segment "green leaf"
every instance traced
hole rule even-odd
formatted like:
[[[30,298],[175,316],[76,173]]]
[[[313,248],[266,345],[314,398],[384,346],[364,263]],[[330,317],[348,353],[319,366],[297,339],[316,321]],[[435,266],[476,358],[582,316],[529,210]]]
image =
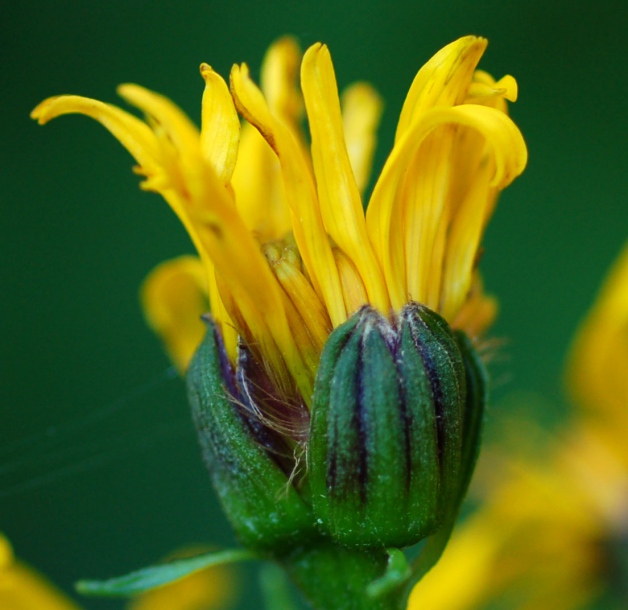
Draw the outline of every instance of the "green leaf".
[[[388,563],[386,571],[382,577],[370,583],[367,589],[367,593],[369,597],[374,598],[380,597],[390,592],[405,582],[411,576],[411,571],[404,553],[399,549],[388,549]]]
[[[144,592],[173,582],[208,567],[241,561],[257,559],[257,555],[250,551],[242,549],[233,549],[209,553],[193,557],[182,559],[159,565],[144,568],[123,576],[102,581],[96,580],[83,580],[76,583],[75,587],[78,592],[85,595],[113,597],[124,597]]]

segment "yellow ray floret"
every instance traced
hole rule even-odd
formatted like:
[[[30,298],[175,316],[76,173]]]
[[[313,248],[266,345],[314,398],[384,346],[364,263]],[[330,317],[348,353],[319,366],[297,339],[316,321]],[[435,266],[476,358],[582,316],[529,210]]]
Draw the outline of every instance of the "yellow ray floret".
[[[319,203],[325,226],[330,237],[354,264],[366,288],[369,302],[382,311],[389,310],[388,297],[380,267],[367,236],[362,202],[346,148],[336,81],[330,54],[325,45],[313,45],[306,53],[303,60],[301,72],[302,85],[312,140],[312,153]]]
[[[342,118],[347,150],[353,172],[359,190],[362,194],[367,186],[370,178],[372,162],[376,144],[376,132],[383,109],[383,103],[379,95],[371,85],[362,82],[353,84],[345,89],[341,95]]]
[[[226,83],[208,64],[202,63],[199,70],[205,82],[205,88],[202,100],[202,125],[200,138],[201,152],[215,172],[220,181],[226,185],[230,182],[236,163],[240,131],[240,124]]]

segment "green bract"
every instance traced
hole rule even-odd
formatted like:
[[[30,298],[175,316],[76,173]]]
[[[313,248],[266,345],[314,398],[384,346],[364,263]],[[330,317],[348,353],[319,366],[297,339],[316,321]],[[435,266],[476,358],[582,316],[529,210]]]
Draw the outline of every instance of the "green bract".
[[[453,502],[457,505],[460,493],[467,385],[464,361],[458,342],[443,319],[427,308],[410,302],[392,322],[367,305],[330,336],[322,357],[316,384],[308,459],[308,468],[314,511],[335,538],[347,545],[406,547],[419,541],[435,531],[445,519]]]
[[[248,547],[278,549],[298,542],[315,526],[309,504],[304,501],[296,487],[289,482],[290,472],[280,465],[280,458],[284,449],[283,439],[264,426],[247,402],[247,389],[237,384],[235,372],[229,362],[219,333],[213,321],[209,320],[205,339],[196,353],[188,371],[189,397],[205,460],[215,487],[226,513],[242,542]]]

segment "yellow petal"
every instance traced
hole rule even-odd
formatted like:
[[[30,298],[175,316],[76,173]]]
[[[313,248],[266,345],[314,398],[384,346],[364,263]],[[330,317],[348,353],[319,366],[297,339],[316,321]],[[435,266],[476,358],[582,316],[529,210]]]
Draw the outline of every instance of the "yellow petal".
[[[297,80],[301,58],[301,50],[296,40],[289,36],[284,36],[273,43],[269,48],[263,60],[261,72],[261,87],[271,111],[282,123],[292,130],[292,135],[298,140],[302,140],[302,134],[298,124],[303,112],[303,101],[298,86]]]
[[[279,161],[269,145],[250,123],[246,123],[243,128],[238,160],[232,182],[236,195],[236,204],[249,229],[255,233],[261,242],[283,239],[292,228],[290,209],[287,200]],[[304,151],[303,138],[299,125],[303,105],[297,81],[301,53],[296,41],[289,37],[283,37],[271,45],[263,61],[261,73],[261,84],[268,101],[268,105],[273,115],[279,118],[291,133],[299,148]]]
[[[141,286],[140,297],[147,322],[163,342],[170,358],[180,373],[184,373],[194,353],[201,342],[205,333],[205,328],[200,316],[209,311],[205,268],[198,257],[184,256],[162,263],[149,274]]]
[[[347,151],[359,191],[363,193],[369,182],[373,157],[376,145],[376,133],[382,113],[383,103],[381,98],[374,88],[367,83],[360,82],[349,86],[341,94],[342,117]]]
[[[304,57],[301,72],[301,79],[312,139],[312,154],[321,211],[327,231],[336,244],[354,264],[366,288],[370,303],[384,313],[388,312],[389,304],[385,286],[378,262],[367,236],[362,203],[346,149],[335,76],[329,51],[325,45],[316,44],[309,48]]]
[[[300,259],[296,246],[285,246],[274,243],[269,243],[264,246],[264,251],[274,273],[282,287],[290,299],[300,317],[300,325],[306,328],[312,340],[312,344],[319,356],[332,329],[328,314],[323,304],[300,268]]]
[[[339,249],[334,248],[334,255],[342,284],[343,294],[348,316],[350,316],[368,302],[368,296],[363,281],[354,265],[348,257]]]
[[[184,225],[205,265],[211,305],[214,316],[222,328],[228,352],[233,355],[235,348],[236,337],[218,291],[214,275],[214,261],[203,244],[197,225],[190,216],[190,191],[197,190],[196,197],[206,196],[206,179],[202,177],[207,166],[202,162],[201,137],[198,129],[181,109],[167,98],[137,85],[127,84],[118,87],[118,93],[125,99],[145,112],[153,123],[160,149],[161,174],[164,178],[163,184],[154,184],[149,181],[145,188],[151,188],[161,193]],[[222,195],[222,203],[234,206],[228,197]],[[228,154],[222,167],[224,180],[228,162]],[[205,206],[212,199],[206,199]],[[237,131],[235,137],[232,133],[231,138],[237,138]],[[237,147],[237,142],[230,144]]]
[[[0,572],[9,568],[13,564],[14,560],[13,550],[10,543],[2,533],[0,533]]]
[[[337,326],[346,320],[346,315],[340,282],[328,239],[323,224],[312,178],[307,162],[289,130],[279,121],[273,117],[261,91],[250,80],[247,65],[234,66],[231,73],[231,89],[236,106],[245,119],[255,126],[277,155],[281,165],[287,200],[291,209],[295,238],[310,278],[318,294],[323,298],[333,324]]]
[[[146,172],[155,172],[159,166],[159,146],[157,140],[149,127],[141,120],[116,106],[80,96],[66,95],[48,98],[38,105],[31,113],[31,118],[36,119],[42,125],[59,116],[66,114],[82,114],[90,117],[98,121],[115,136],[131,154]]]
[[[483,135],[490,146],[495,162],[495,170],[490,182],[491,186],[502,189],[509,185],[524,169],[527,163],[527,148],[520,131],[511,119],[502,113],[494,109],[476,105],[465,105],[452,108],[436,108],[428,112],[420,122],[420,126],[415,133],[419,138],[424,138],[426,134],[440,125],[445,124],[453,124],[471,128],[476,130]]]
[[[207,64],[203,63],[200,68],[201,74],[205,82],[205,88],[202,100],[202,124],[200,140],[201,152],[215,172],[221,182],[226,185],[231,179],[236,163],[240,130],[240,123],[228,88],[223,78],[219,75]]]
[[[289,205],[287,201],[279,162],[274,152],[255,127],[247,123],[243,127],[239,147],[238,158],[231,183],[234,189],[237,209],[248,227],[261,243],[283,238],[292,229]]]
[[[450,186],[455,180],[457,168],[452,164],[452,156],[456,133],[452,125],[443,125],[428,135],[422,143],[408,168],[402,185],[403,227],[402,237],[392,246],[398,248],[403,247],[406,264],[406,286],[407,298],[418,301],[435,310],[440,311],[440,295],[442,280],[443,258],[446,250],[447,230],[452,208],[450,194]]]
[[[444,259],[444,264],[442,286],[441,307],[444,318],[451,319],[456,315],[467,298],[471,285],[478,252],[484,228],[485,208],[490,200],[491,188],[489,184],[491,169],[491,164],[486,162],[484,166],[480,166],[463,202],[459,205],[451,220]]]
[[[198,147],[199,137],[199,132],[197,128],[180,108],[166,97],[135,84],[122,84],[117,89],[118,94],[131,104],[142,110],[162,128],[179,152],[184,152],[190,149],[194,150]]]
[[[0,607],[6,610],[79,610],[78,606],[41,575],[20,562],[17,562],[8,574],[0,575],[2,582],[0,586]]]
[[[405,100],[397,127],[395,141],[396,143],[415,120],[418,114],[433,106],[441,105],[452,106],[463,102],[474,71],[487,45],[486,39],[471,36],[467,36],[454,41],[437,52],[417,73]]]
[[[311,391],[310,371],[304,366],[289,327],[280,289],[261,251],[240,217],[228,193],[199,153],[197,159],[183,167],[189,198],[188,203],[189,215],[201,245],[215,266],[216,273],[228,288],[231,296],[237,304],[263,355],[274,368],[281,370],[284,360],[299,387]]]
[[[511,102],[515,102],[518,96],[518,86],[516,80],[510,75],[506,75],[496,82],[486,73],[478,70],[477,69],[474,75],[474,80],[469,87],[465,103],[477,103],[484,98],[502,97]],[[482,77],[477,77],[480,72],[482,73]]]
[[[408,204],[399,190],[408,174],[406,188],[417,186],[412,183],[413,173],[408,171],[420,146],[430,133],[441,126],[456,125],[478,131],[485,140],[492,158],[492,174],[488,185],[503,188],[522,172],[527,161],[527,149],[519,130],[505,114],[495,109],[476,105],[465,105],[455,107],[439,107],[433,108],[420,115],[395,146],[375,187],[367,212],[367,228],[385,273],[393,307],[400,308],[409,297],[421,299],[421,294],[407,294],[406,289],[398,273],[408,264],[408,278],[415,277],[409,265],[420,265],[439,275],[441,270],[425,267],[425,259],[404,261],[401,241],[402,229],[400,206]],[[412,205],[425,206],[430,213],[432,205],[436,211],[441,209],[443,194],[436,190],[434,199],[426,194],[427,200],[414,201]],[[439,188],[445,183],[449,154],[440,159],[425,155],[438,171],[446,172]],[[443,231],[443,226],[437,215],[436,225]],[[415,230],[417,225],[411,225],[405,230]],[[424,286],[432,281],[431,276]]]

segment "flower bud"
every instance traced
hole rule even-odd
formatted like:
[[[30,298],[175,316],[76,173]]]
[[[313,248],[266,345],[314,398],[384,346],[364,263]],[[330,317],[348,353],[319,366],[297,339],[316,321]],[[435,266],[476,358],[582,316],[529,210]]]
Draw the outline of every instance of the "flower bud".
[[[408,303],[391,322],[372,307],[365,306],[330,335],[322,355],[315,386],[308,454],[308,475],[315,515],[332,536],[344,544],[354,546],[409,546],[429,535],[456,512],[468,483],[477,451],[484,398],[484,373],[470,343],[463,334],[454,335],[444,319],[429,309],[416,303]]]
[[[252,384],[262,384],[262,371],[255,368],[256,363],[244,346],[240,346],[238,367],[235,371],[227,356],[221,335],[213,319],[208,316],[206,337],[193,358],[187,375],[189,398],[203,453],[213,483],[224,509],[236,532],[246,547],[278,550],[296,540],[304,541],[312,530],[314,521],[309,508],[291,481],[294,470],[292,461],[285,459],[292,451],[287,445],[288,439],[264,424],[257,406],[251,403],[253,392]]]

